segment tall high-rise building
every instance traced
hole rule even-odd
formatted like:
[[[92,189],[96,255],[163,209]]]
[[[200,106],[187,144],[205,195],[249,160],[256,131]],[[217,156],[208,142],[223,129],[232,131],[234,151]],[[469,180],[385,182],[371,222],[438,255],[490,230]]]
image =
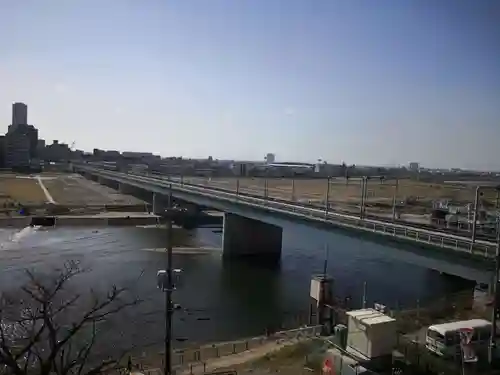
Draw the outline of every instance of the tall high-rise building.
[[[24,136],[28,137],[29,143],[29,150],[30,158],[35,158],[37,153],[38,135],[38,131],[33,125],[21,124],[15,125],[10,125],[8,129],[7,135],[19,134],[23,134]]]
[[[12,106],[12,126],[16,127],[18,125],[26,125],[28,124],[27,117],[27,111],[28,109],[26,104],[19,102],[15,102]]]

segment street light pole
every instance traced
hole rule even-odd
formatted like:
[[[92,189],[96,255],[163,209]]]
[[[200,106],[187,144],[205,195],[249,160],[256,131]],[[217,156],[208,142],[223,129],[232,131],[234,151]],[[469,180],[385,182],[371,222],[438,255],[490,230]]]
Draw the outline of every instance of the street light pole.
[[[396,203],[397,199],[398,187],[399,180],[396,178],[394,190],[393,200],[392,205],[392,220],[395,221],[396,217]]]
[[[366,182],[365,177],[362,177],[361,192],[361,196],[360,213],[360,219],[363,219],[364,204],[364,200],[365,194],[364,195]]]
[[[325,197],[325,216],[327,216],[329,211],[329,203],[330,185],[330,177],[327,177],[327,185]]]
[[[167,227],[167,251],[166,262],[167,260],[166,268],[167,282],[165,294],[165,338],[164,347],[165,351],[164,366],[164,375],[172,375],[171,349],[172,337],[172,317],[173,313],[172,302],[173,283],[172,252],[173,229],[172,224],[172,187],[170,184],[170,188],[167,213],[168,220]]]
[[[364,184],[362,204],[362,219],[366,218],[365,217],[366,206],[367,194],[368,182],[370,178],[371,177],[368,176],[364,177]]]
[[[472,236],[471,241],[473,246],[475,242],[476,238],[477,223],[478,217],[478,210],[479,200],[480,186],[477,186],[476,188],[474,206],[473,219]]]
[[[492,321],[489,350],[488,353],[488,358],[490,365],[493,360],[493,356],[496,346],[497,327],[497,323],[500,317],[500,255],[500,232],[497,231],[496,243],[495,266],[494,280],[493,291],[493,305],[491,321]],[[499,219],[497,217],[497,228]]]

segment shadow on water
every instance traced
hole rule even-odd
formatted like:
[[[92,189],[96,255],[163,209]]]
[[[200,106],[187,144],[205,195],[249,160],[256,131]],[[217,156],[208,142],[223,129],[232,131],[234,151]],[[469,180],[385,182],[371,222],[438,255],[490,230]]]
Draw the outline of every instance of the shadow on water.
[[[286,312],[283,302],[285,284],[282,273],[280,260],[251,257],[236,259],[223,259],[221,271],[221,288],[224,292],[227,306],[231,306],[235,314],[240,317],[238,323],[241,327],[246,326],[245,330],[248,335],[264,332],[264,327],[281,327]]]

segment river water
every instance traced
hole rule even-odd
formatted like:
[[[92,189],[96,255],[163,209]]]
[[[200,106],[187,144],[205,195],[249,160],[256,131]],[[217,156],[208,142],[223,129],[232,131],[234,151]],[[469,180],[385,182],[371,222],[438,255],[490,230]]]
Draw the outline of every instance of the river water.
[[[335,232],[328,232],[298,224],[284,225],[282,262],[279,266],[258,265],[245,262],[223,262],[219,249],[200,254],[175,253],[173,258],[174,267],[183,269],[182,280],[173,297],[184,309],[175,312],[174,335],[180,341],[175,345],[190,345],[210,341],[218,341],[262,334],[268,324],[293,326],[298,315],[305,319],[309,304],[309,286],[311,275],[322,272],[326,243],[329,249],[328,274],[335,279],[335,295],[351,296],[355,305],[361,303],[363,283],[367,282],[369,303],[376,301],[391,305],[414,306],[417,299],[423,301],[450,293],[464,287],[434,271],[391,259],[387,254],[395,250],[386,245],[377,244]],[[13,290],[25,280],[24,269],[45,272],[60,266],[66,261],[77,260],[89,270],[79,281],[78,288],[85,292],[91,289],[104,290],[112,284],[133,287],[145,302],[128,313],[127,323],[122,327],[123,336],[107,337],[115,345],[131,342],[143,347],[161,345],[164,323],[164,295],[156,287],[156,271],[165,267],[165,254],[157,250],[165,246],[166,230],[158,228],[78,228],[0,230],[0,290]],[[209,229],[200,229],[190,232],[176,230],[176,245],[220,247],[221,235]]]

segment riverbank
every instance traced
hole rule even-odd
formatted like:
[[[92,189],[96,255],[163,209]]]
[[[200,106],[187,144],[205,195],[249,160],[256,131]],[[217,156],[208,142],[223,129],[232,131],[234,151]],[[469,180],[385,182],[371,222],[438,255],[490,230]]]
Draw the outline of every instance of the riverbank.
[[[199,374],[243,364],[257,360],[263,357],[277,352],[287,347],[296,346],[297,344],[307,342],[320,335],[322,326],[305,326],[299,328],[277,332],[269,336],[261,336],[227,342],[214,343],[195,348],[189,348],[172,351],[172,364],[177,374]],[[153,354],[149,353],[143,353],[142,357],[132,357],[133,366],[147,373],[152,373],[163,368],[164,353]]]
[[[111,206],[115,205],[140,206],[144,209],[145,202],[131,196],[125,195],[105,186],[103,186],[96,182],[88,180],[77,174],[49,173],[26,175],[10,173],[0,173],[0,205],[3,211],[15,211],[20,206],[33,208],[48,205],[56,205],[68,207],[75,206],[83,207],[88,206]]]
[[[89,227],[118,226],[143,226],[156,225],[160,223],[160,216],[147,213],[129,212],[103,212],[98,214],[88,215],[55,215],[33,216],[22,216],[0,217],[0,227],[7,228],[23,228],[31,226],[66,227],[80,227],[84,226]]]

